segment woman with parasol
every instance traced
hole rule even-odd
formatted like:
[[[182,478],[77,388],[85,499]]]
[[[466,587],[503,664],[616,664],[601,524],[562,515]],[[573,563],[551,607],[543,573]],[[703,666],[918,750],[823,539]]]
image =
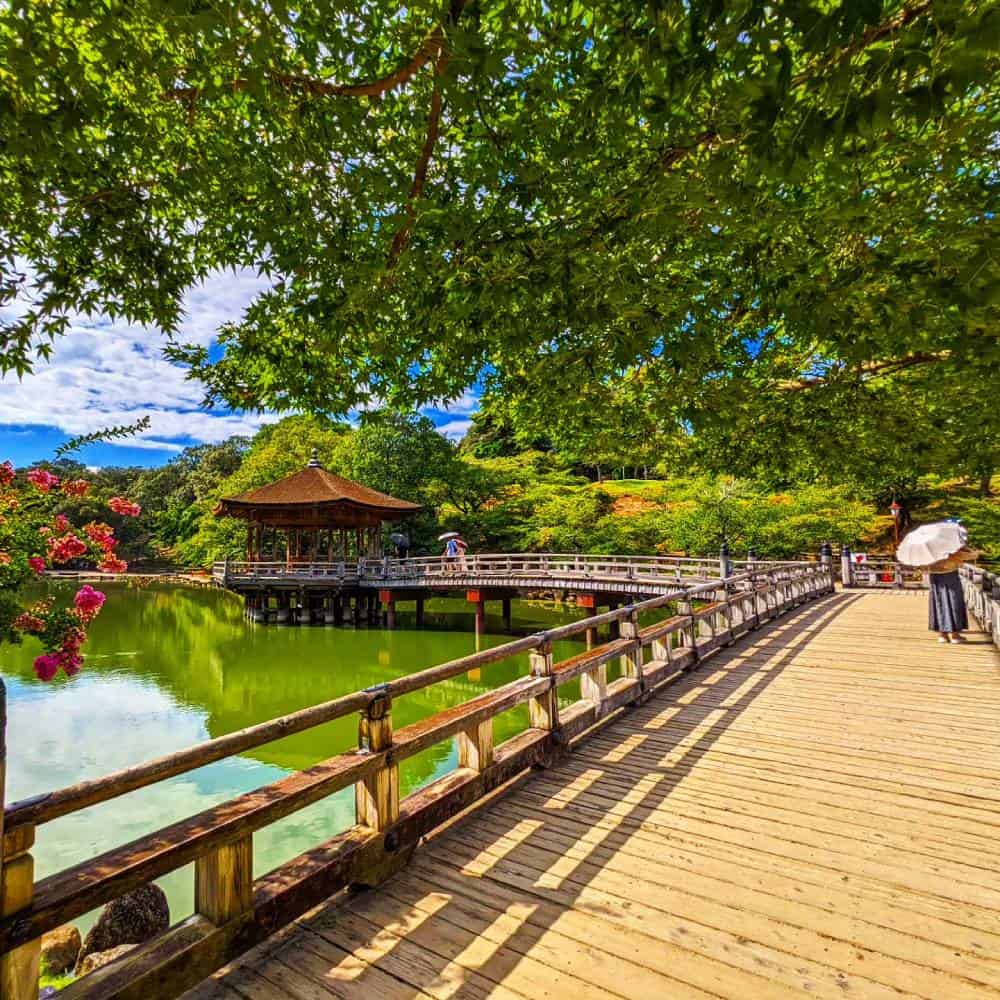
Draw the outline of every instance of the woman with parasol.
[[[967,547],[967,530],[958,521],[944,521],[921,526],[908,534],[897,549],[897,559],[905,565],[924,568],[929,574],[930,583],[929,604],[929,628],[939,633],[939,642],[956,644],[964,641],[962,633],[968,626],[967,611],[958,569],[963,563],[975,558],[978,553]]]
[[[438,540],[446,542],[443,554],[452,572],[465,569],[465,561],[464,557],[468,547],[466,542],[461,537],[460,532],[451,531],[441,534]]]

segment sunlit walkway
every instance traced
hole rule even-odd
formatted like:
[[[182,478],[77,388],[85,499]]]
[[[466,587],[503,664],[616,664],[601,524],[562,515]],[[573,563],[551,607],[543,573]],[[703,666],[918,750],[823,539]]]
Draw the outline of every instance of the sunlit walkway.
[[[319,908],[189,995],[200,998],[522,998],[851,997],[993,998],[1000,989],[1000,659],[982,635],[963,647],[937,646],[926,630],[925,594],[843,593],[806,606],[765,633],[748,636],[687,679],[584,743],[562,763],[521,783],[518,789],[424,844],[406,870],[379,889]]]

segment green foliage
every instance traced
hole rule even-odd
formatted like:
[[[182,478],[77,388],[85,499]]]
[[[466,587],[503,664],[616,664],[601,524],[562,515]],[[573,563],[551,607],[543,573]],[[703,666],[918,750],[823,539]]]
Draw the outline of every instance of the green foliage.
[[[636,464],[635,446],[709,425],[755,431],[776,398],[803,380],[816,380],[801,406],[829,413],[828,429],[855,404],[859,387],[917,368],[980,384],[995,400],[1000,366],[996,148],[1000,14],[989,0],[886,0],[881,3],[719,0],[641,4],[623,0],[552,4],[521,0],[340,4],[324,0],[183,0],[105,5],[54,0],[7,4],[0,11],[0,263],[0,301],[28,300],[5,330],[0,366],[22,373],[67,329],[69,310],[103,313],[177,332],[184,292],[213,269],[245,265],[270,277],[271,287],[222,333],[223,352],[172,344],[171,355],[191,364],[212,397],[232,404],[337,414],[378,401],[400,406],[457,396],[480,374],[508,403],[520,435],[593,439],[624,428],[630,436],[592,449],[602,464]],[[480,456],[510,454],[496,440]]]

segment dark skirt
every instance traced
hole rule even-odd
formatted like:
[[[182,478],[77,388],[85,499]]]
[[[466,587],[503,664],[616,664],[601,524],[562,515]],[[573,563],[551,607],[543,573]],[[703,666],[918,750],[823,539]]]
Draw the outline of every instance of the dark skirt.
[[[931,630],[944,633],[959,632],[965,630],[968,626],[966,606],[958,570],[947,573],[930,573],[929,612],[929,626]]]

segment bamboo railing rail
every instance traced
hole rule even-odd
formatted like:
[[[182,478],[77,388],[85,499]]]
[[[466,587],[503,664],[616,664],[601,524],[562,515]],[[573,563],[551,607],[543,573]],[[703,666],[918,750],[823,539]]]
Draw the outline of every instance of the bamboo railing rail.
[[[172,998],[342,888],[353,885],[375,886],[406,863],[421,837],[532,767],[547,766],[588,731],[609,721],[624,706],[637,703],[751,629],[835,588],[831,562],[816,563],[789,564],[681,586],[656,597],[494,647],[92,780],[11,805],[2,813],[2,894],[0,898],[0,989],[3,1000],[24,1000],[37,994],[40,935],[169,872],[194,862],[195,914],[122,959],[66,987],[61,998]],[[232,755],[359,711],[359,746],[36,882],[31,851],[39,825]],[[356,825],[262,877],[252,877],[253,832],[351,785],[356,789]],[[392,722],[392,700],[469,671],[527,651],[531,666],[528,675],[394,732]],[[458,740],[458,768],[400,801],[399,763],[429,747],[453,738]],[[616,621],[621,637],[557,663],[553,661],[552,644]],[[530,728],[497,746],[493,740],[493,718],[524,702],[528,704]],[[559,704],[559,687],[579,677],[581,698],[568,707]],[[670,612],[666,619],[640,628],[639,616],[659,610]],[[620,658],[623,676],[609,682],[607,663]]]

